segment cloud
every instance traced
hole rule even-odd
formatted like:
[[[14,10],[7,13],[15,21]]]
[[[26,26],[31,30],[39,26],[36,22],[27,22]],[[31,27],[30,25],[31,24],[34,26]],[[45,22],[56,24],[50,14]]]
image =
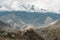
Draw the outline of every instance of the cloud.
[[[3,11],[7,11],[8,9],[4,7],[0,7],[0,10]]]
[[[21,5],[20,6],[18,1],[14,1],[11,6],[12,9],[15,10],[19,10],[17,11],[21,10],[25,10]]]
[[[19,11],[17,10],[21,11],[30,10],[28,11],[32,10],[29,8],[33,7],[31,6],[34,5],[34,10],[36,11],[40,11],[40,9],[45,9],[49,11],[51,11],[58,12],[60,9],[60,0],[4,0],[2,1],[0,0],[0,4],[1,2],[0,6],[1,5],[5,7],[10,10],[14,10],[17,11],[15,10]],[[0,10],[1,10],[1,9],[0,8]],[[4,8],[4,10],[5,10],[5,9]],[[7,9],[7,11],[8,11],[8,10]]]

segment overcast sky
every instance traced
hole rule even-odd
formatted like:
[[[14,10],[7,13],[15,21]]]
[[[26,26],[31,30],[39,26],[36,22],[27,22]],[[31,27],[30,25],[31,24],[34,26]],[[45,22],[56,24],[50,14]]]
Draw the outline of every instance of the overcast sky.
[[[50,11],[55,11],[55,12],[58,12],[58,10],[60,10],[60,0],[0,0],[0,10],[20,10],[20,11],[29,9],[31,6],[34,5],[35,10],[38,10],[42,8],[42,9],[45,9]],[[22,6],[22,5],[24,5]],[[23,6],[25,6],[23,7]],[[25,8],[24,8],[25,7]]]

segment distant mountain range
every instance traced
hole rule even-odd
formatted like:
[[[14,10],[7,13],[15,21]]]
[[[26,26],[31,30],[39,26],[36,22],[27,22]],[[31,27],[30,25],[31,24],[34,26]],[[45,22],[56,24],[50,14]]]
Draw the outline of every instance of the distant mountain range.
[[[53,12],[59,14],[60,14],[60,10],[57,11],[51,10],[46,9],[37,7],[36,9],[35,6],[36,5],[31,4],[33,5],[27,5],[21,4],[17,5],[19,4],[14,5],[16,4],[12,5],[7,5],[9,6],[5,5],[0,5],[0,11],[20,11],[33,12]]]
[[[8,12],[10,11],[6,11],[4,12],[0,12],[0,20],[4,22],[5,23],[9,24],[13,29],[14,27],[14,31],[17,27],[17,29],[21,29],[25,28],[29,26],[33,26],[32,25],[35,27],[38,27],[50,24],[50,23],[56,21],[54,20],[60,19],[60,14],[58,14],[51,12],[45,12],[47,13],[41,12],[31,12],[19,11],[14,11]]]
[[[27,12],[50,12],[47,10],[46,9],[42,9],[42,8],[37,9],[35,8],[35,5],[31,5],[31,6],[27,5],[27,7],[24,5],[17,6],[17,8],[19,8],[19,9],[16,9],[16,8],[15,9],[7,6],[0,6],[0,11],[27,11]],[[21,8],[20,7],[21,6]],[[21,9],[22,8],[22,9]]]

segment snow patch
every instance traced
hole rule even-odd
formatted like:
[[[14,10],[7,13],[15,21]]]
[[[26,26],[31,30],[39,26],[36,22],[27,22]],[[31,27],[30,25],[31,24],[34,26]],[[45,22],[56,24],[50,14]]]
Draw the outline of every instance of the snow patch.
[[[0,0],[0,4],[1,2],[0,6],[3,6],[0,8],[0,12],[1,10],[5,11],[5,10],[9,11],[9,10],[16,11],[29,11],[32,12],[30,11],[37,12],[41,12],[41,9],[44,9],[43,12],[54,12],[60,13],[59,11],[60,9],[60,0],[4,0],[2,1]],[[46,11],[44,11],[44,10],[45,10]],[[7,10],[7,9],[8,9],[8,10]]]

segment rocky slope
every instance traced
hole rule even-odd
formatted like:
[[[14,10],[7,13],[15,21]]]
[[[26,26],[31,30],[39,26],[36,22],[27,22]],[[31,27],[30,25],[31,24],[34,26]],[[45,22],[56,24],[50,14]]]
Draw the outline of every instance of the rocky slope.
[[[7,30],[8,28],[12,29],[10,28],[12,27],[8,26],[9,25],[5,23],[1,21],[0,20],[0,25],[1,27],[0,28],[4,29],[4,30],[0,30],[0,40],[60,40],[60,19],[57,20],[48,25],[44,28],[45,27],[41,28],[39,28],[35,27],[37,28],[33,27],[34,28],[31,27],[30,29],[29,25],[26,29],[15,31],[17,32],[12,32],[4,31]],[[5,29],[6,27],[7,29]],[[10,31],[11,31],[11,30],[10,29]]]
[[[38,28],[35,30],[37,34],[38,33],[44,40],[60,40],[60,19],[57,20],[46,26],[48,27],[45,28]]]

